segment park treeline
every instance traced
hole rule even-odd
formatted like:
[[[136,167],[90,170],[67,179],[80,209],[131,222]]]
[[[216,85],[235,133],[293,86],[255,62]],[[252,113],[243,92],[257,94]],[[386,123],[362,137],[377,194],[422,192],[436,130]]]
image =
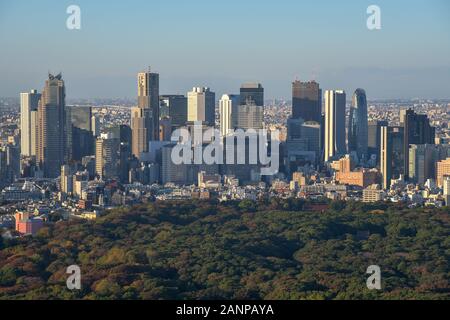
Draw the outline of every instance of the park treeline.
[[[159,202],[108,211],[105,216],[94,221],[73,220],[50,223],[35,236],[0,240],[0,299],[261,299],[282,300],[319,299],[450,299],[449,270],[450,244],[449,209],[408,208],[401,205],[375,204],[371,205],[351,202],[329,202],[319,210],[311,203],[300,200],[269,199],[261,202],[246,201],[221,203],[212,201]],[[382,290],[367,289],[367,268],[372,265],[380,266],[382,275]],[[68,290],[66,268],[77,264],[81,270],[81,290]]]

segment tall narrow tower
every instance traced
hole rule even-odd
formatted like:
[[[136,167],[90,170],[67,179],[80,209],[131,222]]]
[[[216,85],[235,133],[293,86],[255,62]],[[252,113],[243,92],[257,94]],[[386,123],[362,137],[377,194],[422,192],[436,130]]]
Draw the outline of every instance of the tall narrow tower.
[[[25,157],[30,156],[36,156],[36,137],[35,137],[37,128],[36,127],[36,122],[32,120],[36,118],[38,106],[41,96],[36,90],[32,90],[28,93],[20,93],[20,122],[21,144],[21,155]]]
[[[224,94],[219,102],[220,126],[220,130],[223,137],[227,136],[231,131],[235,129],[236,125],[236,115],[238,107],[239,107],[240,99],[239,95]]]
[[[61,74],[55,75],[50,74],[47,81],[41,97],[38,108],[38,135],[37,160],[44,173],[44,177],[49,178],[55,178],[59,176],[61,167],[64,163],[65,158],[66,136],[67,134],[66,129],[65,100],[65,85],[63,80]]]
[[[367,160],[368,156],[368,119],[367,100],[365,91],[362,89],[357,89],[354,94],[352,100],[352,105],[350,111],[349,123],[348,128],[348,146],[349,152],[356,152],[358,160]]]
[[[342,155],[346,153],[345,128],[346,95],[344,91],[340,90],[327,90],[325,93],[325,160],[326,162],[337,156]]]
[[[142,153],[148,152],[149,144],[150,141],[159,141],[159,122],[160,118],[159,113],[159,74],[151,72],[149,67],[149,71],[138,73],[138,108],[132,112],[131,124],[132,128],[132,147],[134,155],[139,158]]]

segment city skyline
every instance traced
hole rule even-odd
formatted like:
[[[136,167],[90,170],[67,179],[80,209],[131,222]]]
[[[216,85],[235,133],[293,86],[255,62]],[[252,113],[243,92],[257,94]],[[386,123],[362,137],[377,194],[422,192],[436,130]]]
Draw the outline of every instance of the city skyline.
[[[297,310],[298,300],[446,300],[450,291],[450,67],[450,2],[446,0],[350,0],[210,1],[157,0],[101,1],[43,0],[31,2],[0,0],[0,285],[0,300],[151,301],[171,315],[208,318],[268,316],[284,319]],[[277,302],[286,300],[297,308],[289,312]]]
[[[377,1],[382,13],[382,30],[370,31],[366,26],[368,1],[353,1],[340,4],[324,1],[314,4],[287,0],[273,5],[265,3],[211,3],[199,0],[189,5],[176,1],[169,4],[159,1],[146,2],[136,1],[126,7],[127,16],[120,15],[125,9],[123,4],[102,5],[85,1],[76,2],[81,7],[82,30],[68,30],[65,25],[67,17],[66,9],[71,3],[64,1],[56,2],[48,0],[38,3],[25,4],[8,1],[0,1],[0,37],[4,45],[4,58],[0,62],[0,73],[10,77],[0,79],[0,96],[14,97],[30,88],[38,88],[46,71],[64,72],[66,84],[72,89],[69,98],[129,98],[135,96],[135,74],[150,62],[161,75],[161,93],[184,94],[195,85],[209,87],[220,96],[224,93],[234,92],[237,85],[250,81],[263,83],[268,99],[290,97],[290,83],[296,79],[304,81],[315,80],[325,89],[339,88],[351,93],[358,87],[367,88],[369,99],[416,98],[449,98],[447,92],[450,81],[450,44],[438,40],[448,38],[449,23],[444,14],[450,7],[447,1],[434,0],[432,5],[419,1],[399,2]],[[50,38],[58,38],[59,46],[40,46]],[[231,50],[226,39],[233,39],[240,50]],[[142,20],[144,12],[152,12],[152,19]],[[225,23],[220,15],[231,10]],[[38,23],[39,31],[33,34],[29,32]],[[331,45],[334,50],[325,50]],[[345,14],[346,19],[338,19]],[[251,33],[251,41],[246,34]]]

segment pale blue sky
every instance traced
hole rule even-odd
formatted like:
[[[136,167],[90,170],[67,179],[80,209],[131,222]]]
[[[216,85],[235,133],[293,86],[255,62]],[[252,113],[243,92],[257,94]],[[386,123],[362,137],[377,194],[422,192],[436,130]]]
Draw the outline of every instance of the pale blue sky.
[[[150,65],[161,75],[161,93],[186,93],[192,86],[209,85],[217,94],[238,92],[241,82],[258,81],[264,84],[267,98],[290,98],[291,81],[296,78],[307,80],[314,77],[324,89],[341,88],[350,92],[359,87],[365,88],[370,98],[450,98],[450,1],[446,0],[318,0],[310,1],[288,0],[269,1],[257,0],[129,0],[125,1],[87,0],[42,0],[38,1],[0,0],[0,96],[15,96],[34,87],[41,90],[48,70],[63,73],[69,98],[120,97],[134,97],[136,93],[136,73]],[[380,5],[382,12],[382,31],[369,31],[366,26],[366,8],[372,4]],[[66,9],[71,3],[81,6],[82,30],[72,32],[66,28]]]

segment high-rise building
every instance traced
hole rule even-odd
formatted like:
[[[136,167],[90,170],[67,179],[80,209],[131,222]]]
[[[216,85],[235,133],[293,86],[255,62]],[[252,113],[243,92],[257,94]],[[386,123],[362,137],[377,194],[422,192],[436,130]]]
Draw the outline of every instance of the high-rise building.
[[[99,137],[101,133],[100,126],[100,122],[98,116],[94,115],[93,115],[91,119],[91,130],[94,137]]]
[[[131,116],[132,142],[132,151],[135,156],[140,159],[144,153],[148,153],[150,141],[159,141],[159,123],[160,117],[159,112],[160,108],[159,95],[159,74],[149,72],[143,72],[138,74],[138,106],[132,109]]]
[[[66,107],[72,111],[70,111],[71,119],[71,123],[74,127],[88,131],[92,131],[92,108],[88,106],[68,106]]]
[[[240,89],[240,105],[234,109],[235,121],[235,128],[247,130],[252,129],[258,130],[264,128],[264,90],[263,86],[259,83],[244,83]]]
[[[73,191],[73,175],[71,169],[69,165],[64,165],[61,167],[60,184],[60,189],[62,193],[67,194],[71,194]]]
[[[15,181],[20,177],[21,170],[20,169],[20,146],[10,143],[4,145],[0,145],[0,188],[5,186]]]
[[[303,138],[307,139],[308,145],[308,151],[312,151],[316,153],[316,157],[318,160],[321,154],[321,127],[320,123],[313,121],[307,121],[302,125],[301,129]]]
[[[322,91],[318,83],[314,81],[308,82],[294,81],[292,84],[292,117],[295,119],[301,118],[305,121],[315,121],[321,123],[322,107]]]
[[[31,156],[37,156],[38,144],[38,111],[36,110],[37,111],[32,111],[30,115],[30,125],[31,135],[30,140]]]
[[[159,74],[153,73],[149,70],[148,72],[143,72],[138,74],[138,107],[142,109],[149,109],[149,113],[148,115],[151,119],[150,123],[151,127],[147,128],[148,130],[148,141],[159,141],[159,121],[160,117],[159,112]]]
[[[187,98],[182,95],[165,95],[160,97],[160,118],[169,118],[171,121],[172,128],[175,129],[179,128],[185,125],[187,121],[188,117],[187,115],[188,111]]]
[[[92,131],[92,107],[76,106],[69,106],[65,109],[70,111],[71,122],[72,132],[72,160],[81,161],[83,157],[93,155],[94,151],[95,137]]]
[[[159,141],[171,141],[172,135],[172,126],[171,119],[169,118],[162,118],[160,121],[160,134]]]
[[[131,128],[127,125],[117,125],[112,127],[111,127],[106,130],[110,137],[117,139],[119,139],[120,143],[125,143],[131,146],[132,140],[132,135]]]
[[[162,184],[172,183],[180,185],[188,184],[188,182],[193,182],[193,179],[188,179],[188,170],[189,166],[185,164],[177,165],[173,163],[172,156],[172,150],[177,145],[173,144],[168,144],[162,148],[162,161],[161,176]]]
[[[446,159],[438,162],[436,166],[436,178],[437,186],[442,189],[444,185],[444,181],[445,177],[450,177],[450,157]]]
[[[150,109],[145,109],[137,107],[131,109],[131,118],[132,140],[132,153],[139,159],[141,159],[142,155],[149,151],[149,137],[148,133],[151,120],[148,110]]]
[[[252,105],[264,107],[264,90],[263,86],[259,83],[243,83],[240,89],[240,105]]]
[[[110,138],[117,139],[119,144],[119,155],[117,160],[118,162],[119,178],[122,183],[129,183],[129,172],[133,162],[131,149],[132,145],[132,135],[131,128],[127,125],[117,125],[107,129],[107,132]]]
[[[38,106],[41,95],[35,90],[31,90],[31,93],[20,93],[20,121],[21,143],[21,154],[23,157],[34,156],[36,155],[36,130],[37,132],[36,123],[36,118]]]
[[[89,179],[89,174],[88,170],[83,172],[78,172],[74,174],[73,179],[73,193],[75,197],[81,198],[84,190],[87,188]]]
[[[240,101],[240,96],[238,95],[224,94],[219,102],[220,127],[220,131],[222,136],[226,136],[232,131],[236,128],[236,122],[237,116],[236,114],[239,107]]]
[[[409,154],[409,178],[416,183],[424,185],[428,179],[435,179],[435,169],[436,163],[438,159],[436,157],[437,153],[437,149],[435,145],[423,144],[425,145],[410,145]]]
[[[403,146],[404,140],[404,127],[396,127],[382,126],[381,129],[380,158],[380,166],[383,184],[383,188],[386,189],[390,187],[392,179],[397,179],[404,175],[404,150]]]
[[[310,164],[316,164],[320,158],[321,152],[321,127],[319,123],[312,121],[304,122],[302,118],[295,119],[289,118],[287,124],[287,138],[285,152],[287,169],[288,173],[295,172],[300,167]]]
[[[66,148],[68,132],[66,127],[67,121],[65,111],[65,86],[61,74],[55,75],[50,74],[47,81],[40,100],[38,108],[38,135],[37,160],[44,173],[44,177],[49,178],[55,178],[59,176],[61,167],[64,163],[66,154]]]
[[[354,94],[352,100],[352,104],[350,110],[349,122],[348,129],[348,149],[350,153],[355,152],[358,159],[364,161],[368,159],[368,119],[367,100],[365,91],[362,89],[357,89]]]
[[[114,138],[111,134],[102,134],[102,136],[96,140],[96,174],[102,179],[114,179],[119,177],[119,158],[120,156],[119,151],[120,147],[120,143],[119,139]]]
[[[446,206],[450,206],[450,176],[445,176],[443,179],[443,194]]]
[[[264,128],[264,107],[255,105],[242,105],[237,108],[236,113],[236,119],[235,128],[240,129],[247,130],[252,129],[256,130]]]
[[[409,170],[409,151],[410,145],[414,144],[418,145],[423,144],[435,144],[435,129],[431,127],[430,122],[427,115],[421,115],[417,114],[412,110],[410,109],[405,112],[403,123],[404,121],[404,151],[405,157],[404,162],[404,176],[407,181],[410,177]]]
[[[192,91],[188,93],[188,122],[205,122],[211,126],[215,126],[215,93],[211,91],[206,87],[194,87]]]
[[[380,121],[376,120],[374,121],[370,121],[368,124],[368,154],[369,156],[376,155],[377,159],[377,163],[379,164],[380,160],[380,155],[381,133],[381,127],[384,126],[388,126],[388,122],[386,121]]]
[[[346,133],[345,124],[346,96],[345,92],[341,90],[327,90],[325,93],[325,159],[326,163],[336,156],[344,155],[346,152]]]
[[[8,168],[7,163],[6,150],[4,150],[1,146],[0,148],[0,189],[2,189],[8,185],[11,181],[9,181],[8,174]]]

